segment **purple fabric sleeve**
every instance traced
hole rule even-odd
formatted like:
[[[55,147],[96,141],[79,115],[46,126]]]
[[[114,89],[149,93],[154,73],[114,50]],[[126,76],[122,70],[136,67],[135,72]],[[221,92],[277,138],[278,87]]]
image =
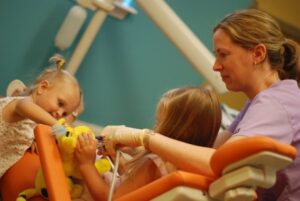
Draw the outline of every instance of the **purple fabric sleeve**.
[[[251,103],[251,101],[248,101],[245,105],[241,110],[237,116],[231,124],[226,130],[232,133],[234,133],[239,123],[242,119]]]
[[[244,114],[242,113],[241,119],[237,119],[238,122],[232,122],[236,124],[233,133],[234,135],[245,136],[250,136],[261,135],[268,136],[286,143],[291,143],[292,139],[292,134],[294,132],[290,125],[289,120],[288,114],[279,102],[271,97],[267,94],[261,94],[255,98],[251,103],[248,108]]]

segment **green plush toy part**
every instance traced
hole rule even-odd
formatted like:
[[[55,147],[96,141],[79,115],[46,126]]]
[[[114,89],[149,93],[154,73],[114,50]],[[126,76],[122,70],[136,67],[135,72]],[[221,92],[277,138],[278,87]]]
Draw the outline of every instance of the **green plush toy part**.
[[[77,141],[78,136],[84,133],[90,133],[95,139],[95,136],[91,129],[86,126],[78,126],[74,128],[67,126],[63,126],[60,130],[60,134],[56,136],[58,148],[60,153],[63,166],[69,188],[71,197],[72,199],[80,197],[83,191],[83,186],[80,184],[76,184],[72,181],[74,180],[80,181],[81,177],[79,170],[74,157],[74,153]],[[21,192],[17,197],[16,201],[25,201],[30,198],[36,196],[41,196],[46,199],[48,198],[48,195],[43,175],[41,168],[36,175],[35,182],[35,187],[33,188],[27,189]],[[111,166],[109,160],[105,158],[100,159],[96,160],[95,165],[96,168],[100,174],[111,170]]]

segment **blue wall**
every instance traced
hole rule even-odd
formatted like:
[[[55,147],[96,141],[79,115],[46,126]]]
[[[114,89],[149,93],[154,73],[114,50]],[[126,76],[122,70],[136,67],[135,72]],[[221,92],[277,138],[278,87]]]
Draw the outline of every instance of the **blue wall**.
[[[163,92],[171,88],[187,85],[201,85],[204,80],[182,56],[137,5],[133,5],[138,11],[138,15],[128,16],[125,20],[120,21],[110,17],[106,20],[76,75],[81,85],[85,95],[85,111],[79,119],[102,125],[111,124],[124,124],[137,127],[152,127],[154,120],[154,113],[156,104]],[[8,82],[17,78],[29,84],[42,69],[48,65],[48,58],[58,51],[54,46],[54,39],[57,32],[68,11],[74,3],[73,1],[59,0],[45,0],[41,1],[33,0],[20,1],[16,0],[0,0],[0,53],[1,57],[0,62],[1,71],[0,76],[0,94],[4,95]],[[250,7],[251,0],[229,0],[225,1],[215,0],[167,0],[166,2],[170,5],[210,50],[211,48],[212,27],[226,14],[234,10]],[[70,56],[71,51],[63,53],[66,57]],[[89,11],[89,19],[93,13]]]

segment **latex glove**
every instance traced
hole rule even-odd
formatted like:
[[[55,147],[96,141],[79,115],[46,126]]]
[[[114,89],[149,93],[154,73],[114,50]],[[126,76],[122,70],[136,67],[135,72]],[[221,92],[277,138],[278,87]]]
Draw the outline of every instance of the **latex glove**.
[[[140,129],[132,128],[124,126],[106,126],[103,130],[101,134],[104,138],[104,142],[106,151],[111,155],[115,155],[115,150],[117,145],[121,145],[133,147],[141,146],[143,145],[143,141],[145,134],[144,130]]]

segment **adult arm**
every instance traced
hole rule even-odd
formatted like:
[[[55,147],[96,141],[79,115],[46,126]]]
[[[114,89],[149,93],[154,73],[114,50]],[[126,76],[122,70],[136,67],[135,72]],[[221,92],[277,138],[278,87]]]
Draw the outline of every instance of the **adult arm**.
[[[117,144],[135,147],[143,145],[147,142],[146,146],[149,150],[158,155],[164,159],[170,162],[180,169],[183,170],[200,174],[211,175],[212,171],[209,163],[212,156],[216,149],[205,147],[197,146],[193,145],[169,138],[157,133],[153,135],[148,133],[144,130],[121,126],[108,126],[103,129],[102,133],[105,137],[104,139],[106,148],[109,153],[114,154],[114,150]]]
[[[212,175],[212,171],[210,167],[210,160],[212,156],[215,151],[216,150],[212,148],[204,147],[193,145],[183,142],[169,138],[160,134],[153,134],[149,139],[149,144],[148,146],[149,150],[170,162],[180,169],[183,170],[200,174],[208,175],[208,176]]]

